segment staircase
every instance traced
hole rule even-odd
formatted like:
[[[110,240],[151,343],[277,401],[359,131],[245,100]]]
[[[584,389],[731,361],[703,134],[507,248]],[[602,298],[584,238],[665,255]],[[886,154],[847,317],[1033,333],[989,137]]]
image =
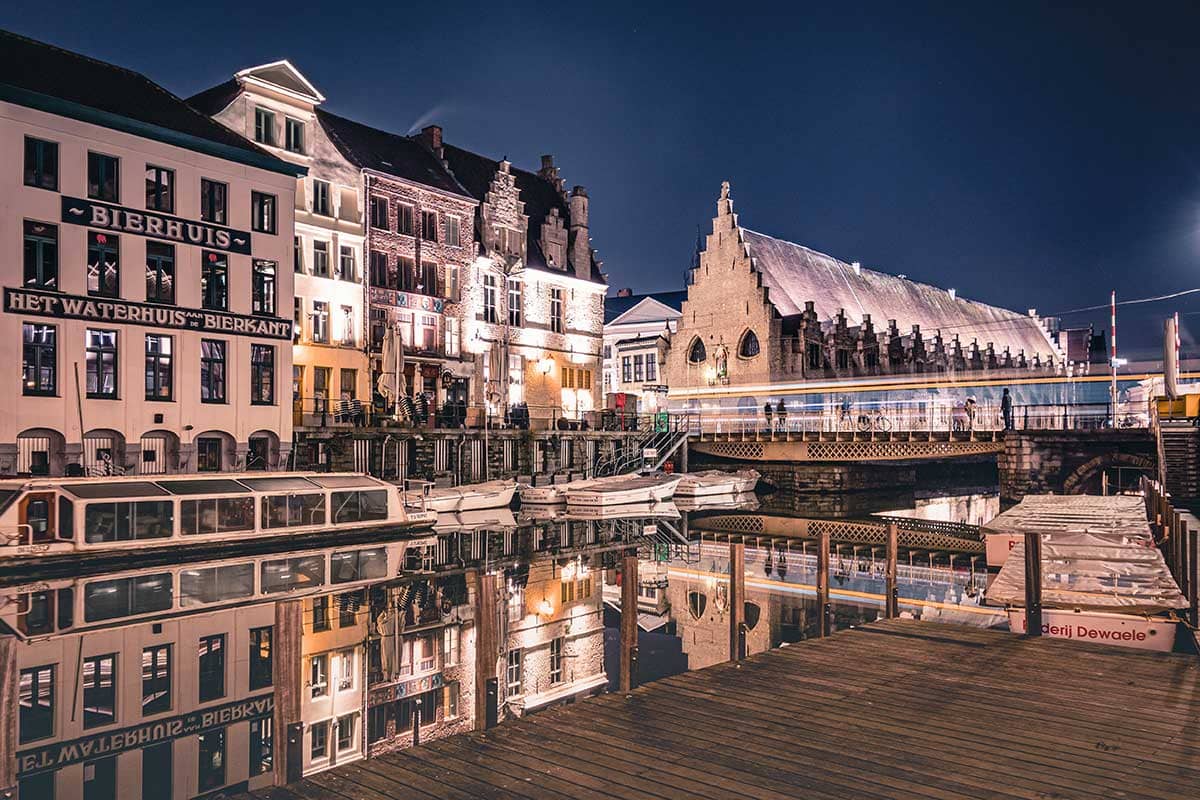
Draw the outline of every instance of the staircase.
[[[1200,429],[1190,422],[1160,421],[1158,426],[1160,447],[1159,451],[1160,463],[1160,476],[1169,495],[1178,500],[1188,500],[1200,497]]]
[[[660,416],[657,421],[652,415],[639,420],[640,426],[647,431],[641,436],[629,440],[609,458],[597,464],[594,475],[600,477],[636,472],[658,470],[686,443],[693,430],[699,432],[699,425],[693,425],[691,417],[686,414],[672,414],[667,417],[664,425]],[[656,456],[648,460],[644,456],[647,449],[656,451]]]

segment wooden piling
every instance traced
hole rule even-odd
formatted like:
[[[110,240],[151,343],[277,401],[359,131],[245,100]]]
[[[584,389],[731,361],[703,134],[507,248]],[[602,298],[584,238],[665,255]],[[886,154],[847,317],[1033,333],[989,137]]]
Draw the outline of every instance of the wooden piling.
[[[818,637],[827,637],[831,633],[830,618],[831,611],[829,597],[830,545],[830,537],[827,530],[823,530],[819,533],[818,542],[817,606],[818,622]]]
[[[475,626],[476,630],[475,651],[475,730],[486,730],[498,714],[498,708],[493,705],[499,702],[496,696],[498,683],[496,672],[499,655],[497,603],[497,575],[475,571]]]
[[[636,686],[637,657],[638,575],[638,559],[635,554],[628,554],[623,558],[621,572],[621,582],[620,651],[619,690],[626,693]]]
[[[897,562],[898,558],[898,525],[890,522],[887,526],[886,540],[885,595],[885,618],[892,619],[898,616]]]
[[[1188,579],[1187,595],[1189,603],[1189,621],[1193,628],[1200,627],[1200,592],[1197,585],[1200,581],[1197,568],[1200,563],[1200,531],[1190,529],[1187,533],[1187,543],[1189,572]]]
[[[729,578],[730,582],[729,600],[730,618],[730,661],[740,661],[746,657],[745,596],[745,546],[743,542],[731,542],[729,546],[730,550]]]
[[[1030,636],[1042,636],[1042,539],[1039,533],[1027,532],[1024,536],[1025,570],[1025,600],[1026,634]]]
[[[282,734],[284,745],[274,761],[273,770],[276,784],[282,785],[299,780],[303,772],[303,743],[301,710],[304,681],[302,651],[305,600],[297,599],[276,601],[274,625],[272,636],[272,678],[275,700],[273,728]]]

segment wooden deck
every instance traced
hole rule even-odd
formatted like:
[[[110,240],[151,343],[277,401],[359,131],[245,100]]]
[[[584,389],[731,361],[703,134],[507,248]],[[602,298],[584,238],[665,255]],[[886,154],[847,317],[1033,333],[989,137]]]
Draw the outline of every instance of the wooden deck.
[[[968,798],[1200,798],[1200,661],[1190,656],[1160,654],[898,619],[853,630],[649,684],[628,695],[611,694],[504,724],[486,733],[464,735],[339,768],[285,788],[262,789],[252,796],[266,800],[429,798],[829,798],[930,798],[941,800]]]

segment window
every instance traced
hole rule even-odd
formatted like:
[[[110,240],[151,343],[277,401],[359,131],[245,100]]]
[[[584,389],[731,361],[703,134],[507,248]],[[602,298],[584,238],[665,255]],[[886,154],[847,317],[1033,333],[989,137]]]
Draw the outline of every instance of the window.
[[[312,760],[325,759],[328,755],[328,733],[329,721],[321,721],[323,722],[314,723],[311,727],[310,756]]]
[[[142,800],[155,800],[162,795],[163,787],[171,787],[173,783],[173,745],[170,740],[159,744],[149,746],[142,749]]]
[[[483,316],[485,322],[494,324],[498,322],[497,307],[497,281],[496,276],[489,274],[484,276]]]
[[[186,499],[181,501],[180,511],[181,523],[181,533],[186,536],[232,532],[254,529],[255,505],[253,497],[224,497],[211,499]],[[240,582],[244,576],[230,572],[212,573],[211,578]],[[230,589],[209,595],[213,598],[197,602],[211,602],[240,594]],[[221,570],[239,569],[244,565],[235,565]],[[211,570],[201,570],[207,574]]]
[[[379,252],[370,252],[370,282],[373,287],[390,288],[389,284],[387,264],[387,254]]]
[[[201,258],[201,287],[202,307],[211,310],[228,310],[228,259],[224,254],[206,251],[202,251]]]
[[[381,197],[371,196],[369,201],[370,211],[370,221],[371,227],[383,230],[389,230],[388,219],[388,199]]]
[[[310,685],[312,698],[328,695],[328,654],[321,654],[310,657]]]
[[[273,112],[263,108],[255,108],[255,141],[266,145],[274,146],[276,141],[275,132],[275,116]]]
[[[218,728],[205,731],[196,736],[198,748],[198,787],[199,792],[205,792],[225,785],[225,728]]]
[[[341,246],[339,250],[339,258],[338,271],[336,277],[341,280],[353,282],[357,282],[357,274],[355,254],[353,247]]]
[[[50,665],[21,670],[19,680],[19,742],[24,743],[52,736],[54,727],[55,667]]]
[[[325,277],[329,277],[329,243],[324,241],[314,240],[313,245],[313,252],[312,273],[314,276]]]
[[[254,259],[252,269],[252,314],[274,316],[276,312],[276,285],[277,264],[273,261]]]
[[[354,347],[356,343],[356,328],[354,316],[354,310],[352,306],[343,305],[341,308],[341,334],[340,341],[343,346]],[[347,399],[353,399],[353,393]],[[342,372],[344,377],[345,371]]]
[[[89,582],[84,589],[85,621],[89,623],[164,611],[173,606],[173,586],[171,573],[160,573],[136,577]]]
[[[116,298],[120,296],[119,266],[119,237],[114,234],[88,231],[87,290],[89,295]],[[28,277],[28,267],[26,271]]]
[[[254,628],[250,630],[249,689],[254,690],[269,687],[273,683],[272,670],[273,652],[272,648],[273,626]]]
[[[285,147],[288,151],[296,153],[304,153],[304,122],[291,118],[285,118]]]
[[[167,213],[174,213],[175,174],[173,170],[147,164],[145,171],[146,209]]]
[[[294,272],[299,273],[303,273],[304,271],[302,253],[302,240],[300,236],[294,236],[294,248],[293,252],[294,256]]]
[[[363,595],[361,591],[353,591],[337,595],[339,623],[340,628],[352,627],[356,625],[358,613],[363,603]],[[338,673],[345,676],[345,673]]]
[[[697,337],[693,341],[688,351],[688,355],[687,359],[689,363],[697,364],[702,363],[706,360],[706,350],[702,340]]]
[[[644,373],[644,354],[636,354],[633,358],[633,364],[634,382],[643,382],[645,378]]]
[[[422,211],[421,217],[422,219],[422,236],[426,241],[434,242],[438,242],[437,219],[437,213],[433,211]]]
[[[563,293],[561,288],[550,288],[550,325],[552,332],[558,333],[562,333],[565,329],[563,314]]]
[[[28,220],[24,220],[24,287],[56,290],[58,286],[58,229],[57,225]]]
[[[557,684],[563,682],[563,674],[565,638],[558,637],[550,641],[550,672],[549,676],[551,684]]]
[[[201,361],[200,365],[201,401],[207,403],[226,403],[226,341],[202,339],[201,344]]]
[[[820,343],[815,342],[808,342],[806,345],[806,354],[807,368],[811,370],[821,369],[823,365],[822,360],[823,362]]]
[[[200,437],[196,440],[197,472],[220,472],[223,466],[223,453],[224,445],[222,439],[215,437]]]
[[[443,667],[450,667],[458,665],[460,655],[460,629],[455,625],[450,625],[443,629]]]
[[[652,353],[653,354],[647,354],[645,359],[646,381],[655,381],[657,378],[657,355]]]
[[[325,582],[325,565],[323,556],[308,556],[267,561],[262,564],[260,579],[262,593],[273,593],[316,588]]]
[[[314,412],[318,414],[326,414],[328,410],[329,388],[331,368],[317,366],[313,368],[314,384]]]
[[[270,529],[325,524],[325,494],[298,494],[265,497],[262,502],[261,528]]]
[[[199,643],[199,702],[208,702],[225,696],[225,634],[219,634],[200,638]]]
[[[142,715],[146,716],[170,710],[172,706],[171,691],[171,644],[144,648],[142,656]]]
[[[522,694],[522,683],[523,651],[519,648],[509,649],[507,655],[506,678],[506,697],[514,697]]]
[[[336,668],[337,688],[338,692],[353,690],[354,682],[354,659],[352,650],[344,650],[334,655],[334,664]],[[342,627],[350,627],[343,624]],[[345,608],[342,613],[345,614]]]
[[[510,326],[519,327],[522,325],[522,285],[520,281],[515,279],[510,278],[507,282],[508,294],[508,321]]]
[[[228,186],[224,183],[201,178],[201,205],[200,209],[201,219],[204,221],[222,225],[227,224],[228,212]]]
[[[145,396],[146,400],[169,401],[173,398],[173,336],[148,334],[145,338]]]
[[[117,800],[116,783],[116,756],[106,757],[84,762],[83,769],[83,800]]]
[[[84,729],[110,724],[116,721],[116,654],[101,655],[83,659],[83,715]]]
[[[452,301],[458,302],[460,293],[459,276],[459,267],[456,265],[446,265],[446,297]]]
[[[169,501],[142,501],[138,502],[99,502],[89,503],[85,511],[85,541],[89,543],[164,538],[171,536],[174,531],[174,504]]]
[[[87,329],[85,342],[86,358],[86,392],[88,398],[99,399],[117,399],[117,332],[112,330]]]
[[[456,719],[459,715],[459,707],[460,685],[459,681],[453,681],[446,684],[444,688],[445,720]]]
[[[146,244],[146,298],[148,302],[165,303],[175,303],[175,246],[168,244],[149,240]]]
[[[22,394],[29,395],[53,396],[58,389],[58,329],[53,325],[37,325],[26,323],[22,327],[22,337],[24,342],[22,350]]]
[[[412,291],[415,283],[415,273],[416,267],[414,259],[406,256],[399,256],[397,260],[397,288],[403,291]]]
[[[414,235],[414,211],[413,206],[405,204],[397,204],[397,232],[401,234],[410,235]]]
[[[447,316],[444,321],[445,323],[445,347],[446,355],[456,357],[459,355],[460,348],[459,333],[459,319]]]
[[[371,490],[367,491],[336,491],[331,494],[333,524],[339,524],[383,520],[387,519],[388,507],[388,496],[386,490]]]
[[[92,152],[88,152],[88,198],[113,203],[119,203],[119,160],[115,157]]]
[[[329,304],[324,301],[313,301],[312,324],[312,341],[316,343],[321,343],[325,344],[329,343]]]
[[[253,231],[271,234],[276,233],[277,198],[273,195],[257,192],[252,192],[251,199],[251,209],[252,213],[251,224]]]
[[[328,182],[315,179],[313,181],[313,189],[312,210],[314,214],[325,216],[331,216],[330,203],[330,186]]]
[[[632,374],[632,357],[628,356],[622,356],[622,383],[631,383],[633,379]]]
[[[255,405],[273,405],[275,401],[275,347],[270,345],[251,344],[251,403]]]
[[[273,719],[268,716],[250,721],[250,760],[249,773],[250,777],[271,772],[273,765]]]
[[[338,717],[337,724],[337,746],[338,752],[343,752],[349,750],[354,747],[354,733],[357,714],[349,714]]]
[[[738,349],[738,356],[744,358],[752,358],[758,355],[760,351],[759,342],[755,333],[748,330],[742,337]]]
[[[844,370],[849,368],[850,359],[849,356],[849,350],[845,348],[837,348],[835,355],[836,368],[840,370]]]
[[[24,144],[24,185],[56,191],[58,187],[58,144],[29,137],[25,137]]]
[[[460,219],[455,216],[446,216],[446,244],[453,246],[461,246],[460,225]]]
[[[314,632],[318,632],[330,630],[331,624],[329,610],[329,595],[314,598],[312,602],[313,622],[312,628]]]
[[[420,284],[417,289],[424,294],[435,296],[439,294],[438,287],[438,269],[436,263],[426,261],[422,263],[420,279]]]

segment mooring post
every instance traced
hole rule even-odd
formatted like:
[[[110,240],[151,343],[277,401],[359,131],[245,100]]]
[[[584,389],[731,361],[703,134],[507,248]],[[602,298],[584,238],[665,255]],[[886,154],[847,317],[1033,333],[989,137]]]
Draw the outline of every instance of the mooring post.
[[[1198,591],[1198,584],[1200,580],[1197,569],[1200,564],[1200,531],[1194,530],[1188,530],[1187,535],[1188,563],[1189,567],[1187,594],[1189,605],[1189,621],[1193,628],[1200,626],[1200,591]]]
[[[895,522],[887,524],[886,547],[886,559],[885,618],[894,620],[898,615],[897,559],[898,561],[898,526]]]
[[[1192,572],[1194,565],[1190,558],[1189,539],[1189,532],[1187,523],[1177,511],[1179,521],[1177,533],[1180,558],[1180,565],[1178,583],[1182,594],[1187,597],[1193,579]]]
[[[1025,572],[1025,600],[1026,634],[1030,636],[1042,636],[1042,539],[1040,533],[1028,532],[1024,536]]]
[[[729,598],[730,620],[730,660],[735,662],[746,658],[745,593],[745,542],[731,542],[729,546],[729,575],[730,585]]]
[[[499,626],[497,596],[498,584],[496,574],[475,569],[473,577],[474,590],[476,639],[475,656],[475,730],[485,730],[495,724],[498,718],[498,690],[497,663],[499,656]]]
[[[823,637],[827,636],[831,633],[830,618],[829,583],[830,559],[830,537],[827,530],[823,530],[819,533],[818,542],[817,607],[818,613],[818,636]]]
[[[622,561],[621,582],[620,647],[621,651],[619,681],[619,690],[627,694],[636,685],[637,655],[638,584],[639,586],[637,554],[626,554]]]

